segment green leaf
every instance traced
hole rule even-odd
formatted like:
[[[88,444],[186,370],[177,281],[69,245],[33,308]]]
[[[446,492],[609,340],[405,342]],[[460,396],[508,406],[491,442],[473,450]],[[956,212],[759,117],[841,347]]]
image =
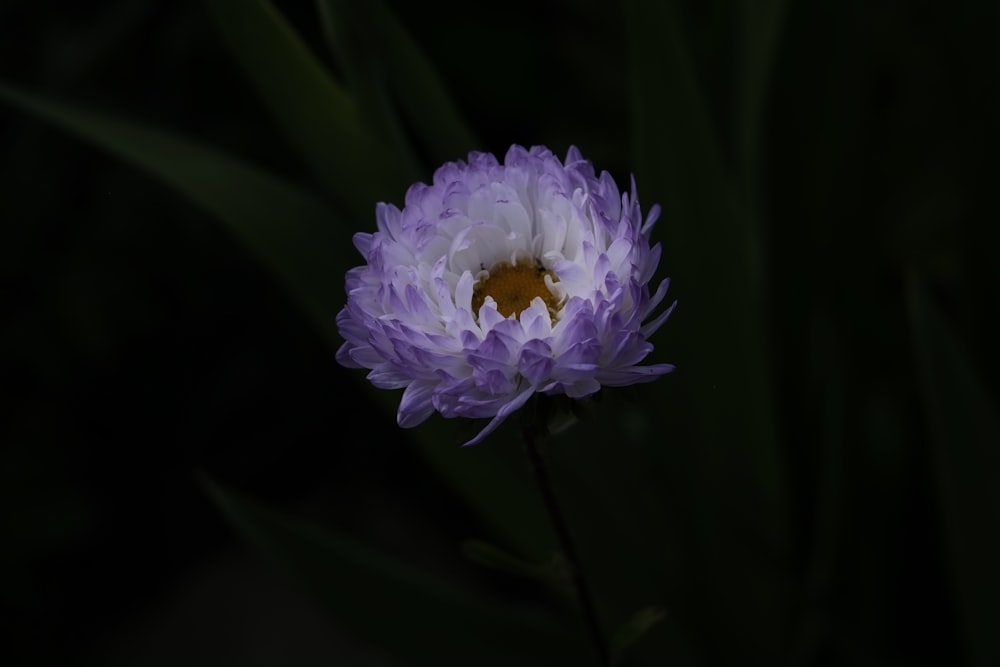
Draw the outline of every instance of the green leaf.
[[[324,203],[256,169],[209,148],[153,128],[0,86],[0,98],[137,166],[214,215],[253,250],[287,288],[333,346],[342,342],[334,327],[335,309],[346,300],[342,291],[345,269],[360,262],[347,243],[348,234],[339,219]],[[525,482],[527,475],[506,458],[503,449],[493,446],[461,448],[454,436],[454,427],[437,418],[400,436],[412,439],[433,470],[457,493],[466,500],[498,536],[527,556],[542,557],[550,551],[553,538],[533,488]],[[399,401],[398,393],[376,390],[358,373],[355,377],[392,420]]]
[[[367,27],[363,29],[355,24],[356,30],[331,16],[330,3],[317,2],[317,9],[326,42],[333,53],[349,88],[362,114],[392,148],[398,160],[402,161],[413,174],[421,174],[427,169],[421,166],[421,160],[405,123],[399,105],[395,103],[382,56],[367,46],[372,40]],[[349,14],[365,13],[366,3],[346,6]]]
[[[579,652],[580,642],[551,618],[536,610],[514,606],[502,600],[485,598],[363,545],[347,537],[305,521],[286,516],[202,478],[210,497],[242,536],[319,601],[353,634],[395,656],[401,664],[443,666],[492,665],[566,665],[587,664]]]
[[[556,591],[565,598],[570,599],[573,594],[566,565],[562,560],[557,558],[546,564],[531,562],[511,554],[490,543],[480,540],[466,540],[462,545],[462,553],[472,561],[484,567],[513,575],[537,580]]]
[[[376,94],[372,89],[373,81],[377,81],[402,113],[424,152],[435,165],[464,157],[469,150],[484,148],[472,131],[435,68],[405,27],[381,0],[369,0],[361,3],[348,0],[318,0],[319,10],[327,36],[356,89],[368,91],[369,97]]]
[[[761,240],[752,211],[731,173],[672,4],[628,0],[625,5],[628,37],[630,108],[636,179],[644,202],[662,202],[663,214],[658,230],[664,241],[664,264],[679,304],[669,326],[672,357],[679,364],[675,382],[683,377],[686,406],[696,423],[684,473],[674,481],[690,495],[684,500],[692,509],[689,549],[699,571],[684,585],[703,622],[717,628],[729,641],[708,647],[714,662],[773,663],[780,659],[789,606],[788,585],[774,564],[788,557],[789,541],[774,400],[771,357],[766,334],[769,300]]]
[[[732,448],[744,452],[751,472],[767,493],[767,510],[781,510],[780,489],[769,358],[764,335],[764,316],[768,305],[759,236],[750,214],[741,207],[733,180],[724,163],[719,143],[679,30],[667,4],[629,1],[632,110],[634,122],[633,144],[641,193],[663,203],[662,233],[666,234],[665,262],[676,290],[684,296],[671,324],[672,330],[683,337],[683,353],[691,353],[684,366],[690,371],[701,423],[712,440],[720,442],[738,434]],[[776,544],[782,540],[782,527],[772,526],[767,537]]]
[[[996,538],[1000,519],[1000,484],[996,481],[1000,467],[1000,413],[964,349],[958,335],[929,297],[917,278],[911,275],[907,281],[908,311],[931,449],[932,473],[935,479],[961,633],[968,665],[1000,665],[1000,567],[1000,541]]]
[[[758,0],[754,2],[734,4],[738,28],[736,57],[734,62],[736,91],[732,117],[734,125],[741,172],[749,193],[753,195],[757,165],[757,155],[762,127],[762,121],[776,53],[786,12],[786,0]]]
[[[809,537],[808,555],[804,570],[802,603],[797,618],[797,642],[793,664],[815,664],[820,661],[823,648],[829,640],[828,632],[830,609],[842,553],[845,476],[846,381],[844,375],[844,355],[837,325],[823,307],[815,306],[811,309],[809,326],[806,332],[808,353],[802,388],[815,407],[816,415],[807,415],[808,423],[816,425],[815,450],[816,463],[805,467],[809,472],[811,483],[815,485],[816,507]]]
[[[375,202],[399,200],[416,175],[397,159],[387,144],[364,120],[354,99],[338,84],[283,17],[266,0],[208,0],[208,5],[227,44],[262,100],[293,144],[315,169],[325,188],[359,220],[372,219]]]
[[[337,214],[323,201],[294,187],[263,171],[211,148],[148,126],[33,95],[0,84],[0,99],[89,142],[148,173],[219,219],[268,266],[330,340],[337,340],[333,324],[334,310],[333,286],[342,286],[344,267],[351,266],[342,238],[346,234]]]
[[[666,611],[657,607],[646,607],[639,610],[623,624],[615,633],[612,639],[612,652],[615,664],[619,664],[628,649],[632,646],[665,617]]]

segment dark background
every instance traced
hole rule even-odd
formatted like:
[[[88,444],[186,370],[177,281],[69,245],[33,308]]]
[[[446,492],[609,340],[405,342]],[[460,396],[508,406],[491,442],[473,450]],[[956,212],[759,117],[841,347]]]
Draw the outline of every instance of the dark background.
[[[10,107],[0,106],[0,251],[2,419],[0,423],[0,596],[2,648],[18,664],[318,664],[339,658],[348,664],[378,664],[378,653],[334,632],[317,608],[237,539],[198,484],[198,470],[279,506],[320,518],[435,570],[462,567],[458,541],[482,531],[472,513],[437,481],[384,414],[368,404],[325,341],[241,244],[206,214],[131,167]],[[812,327],[830,325],[846,390],[837,421],[847,443],[837,464],[835,539],[844,544],[820,630],[819,664],[955,664],[967,661],[944,540],[948,526],[939,502],[907,322],[904,276],[915,272],[960,336],[961,346],[995,398],[1000,367],[994,317],[1000,291],[996,150],[998,146],[997,9],[990,3],[793,3],[785,18],[764,118],[758,204],[765,213],[765,244],[773,303],[768,325],[776,381],[797,548],[788,576],[806,579],[805,560],[823,509],[817,487],[825,462],[814,427],[824,378],[801,379]],[[149,122],[219,146],[308,185],[310,177],[249,89],[199,3],[126,0],[84,4],[9,0],[0,4],[0,81]],[[510,143],[547,144],[560,154],[572,143],[622,183],[630,172],[626,78],[627,35],[619,9],[594,2],[515,2],[496,4],[392,3],[443,75],[487,150],[502,154]],[[682,3],[683,28],[729,158],[733,12],[728,3]],[[309,2],[277,3],[327,61]],[[885,405],[897,417],[875,444],[864,436]],[[532,596],[515,581],[484,573],[480,585]],[[673,287],[684,318],[683,275]],[[667,248],[663,271],[671,275],[670,256],[683,248]]]

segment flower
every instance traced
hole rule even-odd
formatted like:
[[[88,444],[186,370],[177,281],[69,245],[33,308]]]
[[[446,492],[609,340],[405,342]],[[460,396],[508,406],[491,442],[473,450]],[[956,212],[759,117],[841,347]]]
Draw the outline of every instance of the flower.
[[[344,342],[336,356],[343,366],[371,369],[367,377],[377,388],[404,390],[398,411],[399,426],[414,427],[437,411],[445,417],[492,418],[486,427],[466,445],[478,443],[535,394],[563,394],[574,399],[590,396],[605,386],[621,386],[650,381],[674,369],[670,364],[639,365],[654,348],[648,339],[666,320],[674,305],[647,322],[666,294],[669,280],[663,280],[651,296],[648,284],[661,258],[660,244],[650,246],[650,233],[660,211],[656,205],[643,220],[633,180],[631,194],[622,194],[607,171],[596,177],[593,166],[572,146],[563,164],[548,148],[511,146],[501,165],[492,154],[478,152],[438,168],[431,184],[417,183],[407,190],[404,209],[383,202],[376,205],[377,233],[356,233],[353,243],[368,263],[350,270],[346,277],[347,303],[336,318]]]

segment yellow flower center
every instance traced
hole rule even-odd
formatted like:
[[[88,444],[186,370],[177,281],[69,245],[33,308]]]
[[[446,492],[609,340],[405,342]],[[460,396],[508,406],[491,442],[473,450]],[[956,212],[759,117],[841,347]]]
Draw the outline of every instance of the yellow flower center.
[[[554,283],[556,279],[554,275],[538,263],[532,261],[528,263],[513,265],[507,262],[502,262],[492,268],[484,278],[477,281],[474,287],[472,302],[472,312],[477,315],[487,296],[492,297],[497,305],[498,312],[505,317],[517,316],[530,306],[532,300],[539,296],[547,305],[550,315],[554,315],[559,306],[559,300],[545,283],[545,277],[549,276]]]

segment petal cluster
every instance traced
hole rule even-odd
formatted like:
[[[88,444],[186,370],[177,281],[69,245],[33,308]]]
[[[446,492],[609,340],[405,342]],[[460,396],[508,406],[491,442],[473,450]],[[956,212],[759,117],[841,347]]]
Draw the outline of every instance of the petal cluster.
[[[597,174],[576,148],[570,148],[563,162],[545,147],[526,148],[511,146],[501,164],[492,154],[473,152],[467,160],[445,164],[435,172],[432,183],[410,186],[402,210],[390,204],[377,204],[377,233],[356,233],[353,242],[367,263],[349,271],[346,278],[347,303],[336,319],[344,340],[336,359],[344,366],[369,369],[368,379],[379,388],[404,390],[398,412],[400,426],[416,426],[436,411],[445,417],[490,418],[490,422],[469,444],[477,443],[537,392],[583,398],[607,386],[622,386],[651,380],[674,369],[670,364],[639,365],[653,349],[648,337],[665,322],[673,306],[656,313],[667,292],[667,279],[652,294],[649,285],[662,254],[659,244],[650,246],[650,232],[660,212],[655,205],[643,219],[633,181],[630,193],[621,193],[608,172]],[[526,310],[506,316],[489,295],[474,313],[473,293],[497,266],[537,265],[551,294],[533,298]]]

